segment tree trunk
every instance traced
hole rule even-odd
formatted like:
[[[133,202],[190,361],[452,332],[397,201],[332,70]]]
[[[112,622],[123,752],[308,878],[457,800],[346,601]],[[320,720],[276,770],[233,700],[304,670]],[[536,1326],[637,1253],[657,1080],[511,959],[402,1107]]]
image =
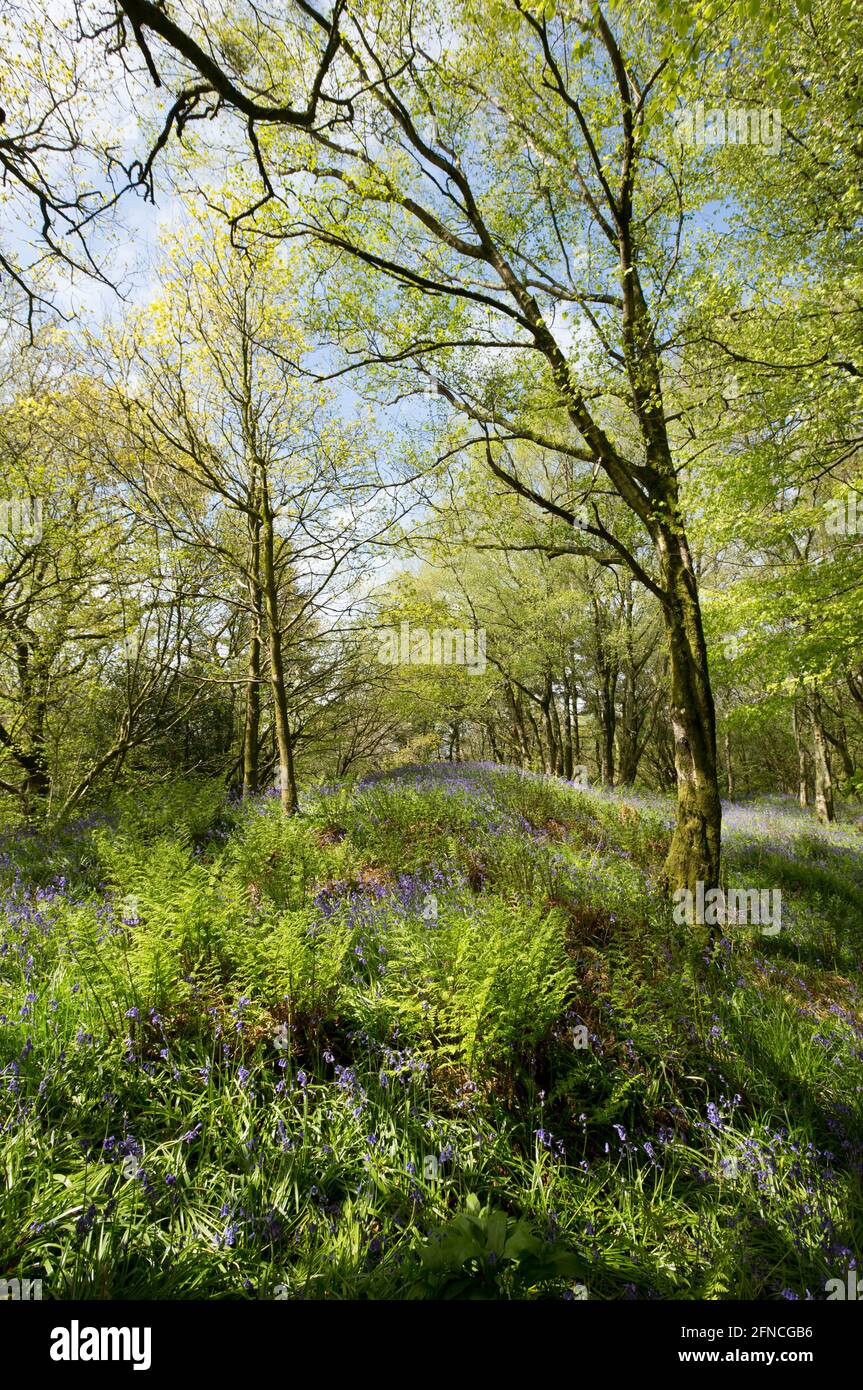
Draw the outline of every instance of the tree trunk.
[[[600,730],[599,745],[600,779],[603,785],[612,786],[614,782],[614,751],[615,717],[614,697],[610,673],[604,669],[600,674],[598,686],[598,709]]]
[[[243,767],[243,781],[242,794],[244,798],[256,793],[259,788],[260,708],[261,644],[260,609],[253,606],[252,617],[252,630],[249,642],[245,696],[245,706],[242,761]],[[254,587],[250,581],[250,596],[254,604],[260,602],[260,591],[254,592]]]
[[[729,730],[726,728],[724,735],[724,748],[727,792],[727,796],[729,800],[733,800],[734,794],[734,779]]]
[[[677,822],[664,869],[664,877],[671,889],[686,888],[695,895],[699,880],[706,890],[718,886],[721,845],[721,805],[717,777],[715,713],[696,581],[684,533],[663,526],[658,533],[658,547],[664,594],[663,617],[670,658],[671,697],[670,711],[674,740],[674,756],[677,786]]]
[[[543,694],[540,703],[548,748],[547,771],[556,776],[559,769],[559,745],[555,730],[555,720],[553,712],[554,698],[551,674],[546,672]]]
[[[564,736],[563,759],[563,775],[568,780],[572,779],[574,767],[574,760],[572,702],[569,680],[564,670]]]
[[[602,606],[595,596],[593,600],[594,628],[594,655],[597,674],[598,760],[600,781],[603,785],[612,786],[614,782],[614,748],[616,717],[615,701],[618,672],[608,659],[605,635],[605,623]]]
[[[636,695],[633,668],[627,664],[624,668],[621,707],[621,718],[617,727],[618,737],[618,783],[630,786],[635,782],[639,760],[638,735],[639,731],[636,704]]]
[[[820,695],[814,690],[810,697],[809,707],[813,741],[813,760],[815,776],[815,806],[818,820],[823,823],[832,822],[835,818],[832,778],[826,739],[824,733],[822,708]]]
[[[520,700],[515,694],[510,683],[508,681],[505,686],[505,692],[512,720],[512,725],[515,736],[515,741],[520,753],[521,762],[523,767],[528,765],[530,756],[527,735],[524,723]]]
[[[618,780],[620,784],[630,786],[636,781],[640,753],[639,738],[643,717],[639,719],[638,700],[638,682],[639,666],[636,658],[634,638],[634,606],[632,577],[627,574],[622,577],[623,589],[624,656],[622,674],[621,717],[617,727],[618,739]]]
[[[795,703],[792,711],[794,735],[798,762],[798,800],[801,808],[806,810],[811,798],[811,762],[804,736],[804,715],[799,704]]]
[[[22,805],[25,816],[31,820],[41,820],[47,814],[51,783],[44,741],[32,743],[26,757],[26,770],[22,788]]]
[[[248,652],[242,761],[243,765],[243,783],[242,794],[244,798],[257,792],[259,788],[260,702],[262,628],[261,618],[262,598],[260,576],[261,523],[258,514],[249,518],[249,560],[248,587],[250,610],[250,632]]]
[[[259,740],[260,718],[260,669],[261,643],[259,634],[255,634],[250,638],[246,681],[242,760],[243,774],[242,794],[244,798],[257,793],[259,786]]]
[[[275,561],[275,543],[274,522],[265,478],[262,478],[261,488],[262,506],[262,583],[268,634],[271,682],[273,695],[275,732],[279,761],[279,788],[282,807],[287,814],[295,814],[299,809],[294,767],[292,738],[290,730],[282,648]]]
[[[840,714],[837,721],[835,734],[831,733],[827,726],[823,724],[823,731],[829,745],[837,751],[842,765],[843,776],[849,783],[853,781],[855,774],[855,766],[848,745],[847,730]]]
[[[544,745],[539,727],[529,706],[527,709],[527,720],[533,732],[536,745],[538,749],[540,764],[542,772],[547,773],[548,769],[546,759],[545,745]]]
[[[565,759],[564,738],[557,701],[557,696],[553,692],[551,704],[551,713],[556,745],[556,755],[554,771],[556,775],[564,774]]]

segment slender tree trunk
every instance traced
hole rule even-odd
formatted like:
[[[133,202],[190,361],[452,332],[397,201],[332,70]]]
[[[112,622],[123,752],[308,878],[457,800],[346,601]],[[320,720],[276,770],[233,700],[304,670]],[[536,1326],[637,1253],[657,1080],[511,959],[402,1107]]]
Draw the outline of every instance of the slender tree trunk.
[[[253,635],[249,643],[246,686],[242,760],[243,776],[242,796],[247,797],[256,793],[259,787],[259,739],[260,717],[260,673],[261,643],[259,635]]]
[[[633,785],[638,771],[640,722],[638,712],[638,667],[635,654],[633,630],[633,612],[634,606],[632,577],[627,574],[623,576],[624,625],[625,643],[622,677],[621,716],[617,729],[618,739],[618,782],[624,785]]]
[[[274,521],[265,478],[261,478],[262,516],[262,583],[268,634],[271,681],[273,696],[275,733],[279,762],[279,785],[282,807],[289,815],[298,812],[298,801],[284,670],[275,563],[275,542]]]
[[[724,748],[726,779],[727,796],[729,800],[733,800],[734,796],[734,775],[729,732],[727,727],[724,733]]]
[[[616,715],[615,702],[618,671],[612,667],[607,655],[603,609],[598,599],[593,597],[595,662],[597,674],[598,762],[600,780],[603,785],[612,786],[614,782],[614,750]]]
[[[545,773],[548,771],[545,748],[539,727],[529,706],[527,709],[527,720],[533,732],[536,745],[538,749],[541,770]]]
[[[600,778],[603,785],[612,786],[614,782],[614,752],[615,718],[614,696],[610,674],[604,670],[600,675],[598,687],[598,708],[600,729],[599,746]]]
[[[569,681],[564,671],[564,721],[563,774],[567,780],[572,780],[574,764],[572,704]]]
[[[540,705],[542,711],[548,749],[547,770],[554,776],[558,770],[558,745],[555,733],[552,711],[553,707],[553,688],[550,673],[546,673],[543,695]]]
[[[826,739],[824,733],[821,698],[817,691],[813,691],[810,697],[810,717],[813,741],[813,760],[815,776],[815,806],[818,819],[823,823],[832,822],[835,818],[832,777]]]
[[[450,736],[448,750],[448,762],[456,762],[460,761],[460,725],[459,721],[455,721],[450,727]]]
[[[245,708],[243,738],[243,797],[251,796],[259,790],[260,708],[261,654],[260,587],[250,579],[249,587],[252,606],[252,629],[249,642],[245,696]]]
[[[249,550],[247,584],[249,600],[250,626],[247,665],[242,758],[243,774],[242,794],[244,798],[257,792],[259,788],[262,620],[261,561],[261,518],[255,510],[248,519]],[[257,506],[257,479],[253,474],[252,505]]]
[[[811,799],[811,765],[809,752],[805,742],[804,719],[804,712],[799,704],[795,702],[792,713],[794,734],[798,765],[798,800],[801,808],[806,809]]]
[[[638,764],[638,727],[634,673],[633,668],[628,664],[624,667],[621,709],[621,718],[617,727],[618,739],[618,782],[623,785],[632,785],[636,779]]]
[[[556,751],[554,771],[557,776],[564,773],[565,758],[564,739],[556,695],[553,691],[551,699],[551,710],[552,722],[555,740]]]
[[[519,748],[522,766],[526,766],[530,761],[529,745],[519,698],[517,698],[509,682],[505,686],[506,698],[510,710],[517,747]]]
[[[707,657],[695,576],[684,533],[662,526],[657,539],[664,595],[663,616],[670,659],[671,696],[670,711],[674,740],[674,756],[677,786],[677,822],[664,870],[665,881],[673,888],[686,888],[695,895],[699,880],[706,890],[718,886],[721,848],[721,805],[717,777],[715,710],[708,672]]]

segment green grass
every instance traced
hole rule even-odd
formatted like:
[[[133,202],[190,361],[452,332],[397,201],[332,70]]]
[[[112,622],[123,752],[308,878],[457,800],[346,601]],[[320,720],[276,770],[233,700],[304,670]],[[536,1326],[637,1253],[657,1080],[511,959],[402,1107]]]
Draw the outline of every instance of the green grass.
[[[736,926],[713,955],[699,930],[678,925],[654,888],[668,843],[669,803],[580,791],[563,782],[482,765],[405,769],[384,779],[311,793],[301,817],[286,821],[271,798],[228,808],[211,785],[178,783],[44,836],[8,837],[1,847],[0,1040],[0,1275],[41,1278],[46,1298],[382,1298],[457,1297],[726,1298],[818,1297],[863,1249],[863,1028],[859,984],[863,923],[863,835],[847,826],[823,830],[784,802],[728,809],[728,882],[783,890],[783,931],[770,939]]]

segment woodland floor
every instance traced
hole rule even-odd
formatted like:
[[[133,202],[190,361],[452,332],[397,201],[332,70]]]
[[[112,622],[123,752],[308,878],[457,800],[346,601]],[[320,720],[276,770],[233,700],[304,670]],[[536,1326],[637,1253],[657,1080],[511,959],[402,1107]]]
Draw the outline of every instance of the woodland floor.
[[[273,798],[226,806],[217,787],[185,782],[140,793],[51,834],[9,833],[0,844],[0,1275],[43,1279],[44,1298],[389,1298],[436,1296],[512,1298],[824,1298],[826,1280],[843,1277],[863,1247],[863,997],[863,835],[852,817],[828,829],[780,797],[725,806],[725,863],[730,885],[782,890],[782,931],[768,939],[755,926],[734,927],[711,956],[703,931],[679,924],[654,888],[667,844],[672,802],[660,797],[578,790],[566,782],[480,764],[420,766],[306,794],[302,816],[286,821]]]

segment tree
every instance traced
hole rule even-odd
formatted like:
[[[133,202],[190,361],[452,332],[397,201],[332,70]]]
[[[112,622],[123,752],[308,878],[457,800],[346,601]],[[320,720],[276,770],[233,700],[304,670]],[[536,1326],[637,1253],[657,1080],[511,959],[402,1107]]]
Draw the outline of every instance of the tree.
[[[350,587],[350,568],[384,520],[346,532],[342,516],[353,489],[369,490],[371,473],[359,460],[360,425],[339,425],[328,410],[328,392],[305,381],[297,365],[308,351],[294,320],[294,272],[269,249],[244,258],[234,256],[225,234],[211,223],[183,233],[164,278],[162,294],[125,342],[109,339],[105,361],[114,378],[112,392],[116,438],[126,443],[112,454],[112,463],[159,528],[218,556],[239,583],[228,600],[244,613],[247,635],[242,773],[246,794],[259,785],[260,697],[266,655],[282,804],[289,813],[298,810],[295,746],[298,734],[289,671],[292,643],[307,649],[317,641],[316,616],[326,604],[336,604],[335,579],[343,571],[342,589]],[[308,669],[300,673],[300,685],[307,685]]]

